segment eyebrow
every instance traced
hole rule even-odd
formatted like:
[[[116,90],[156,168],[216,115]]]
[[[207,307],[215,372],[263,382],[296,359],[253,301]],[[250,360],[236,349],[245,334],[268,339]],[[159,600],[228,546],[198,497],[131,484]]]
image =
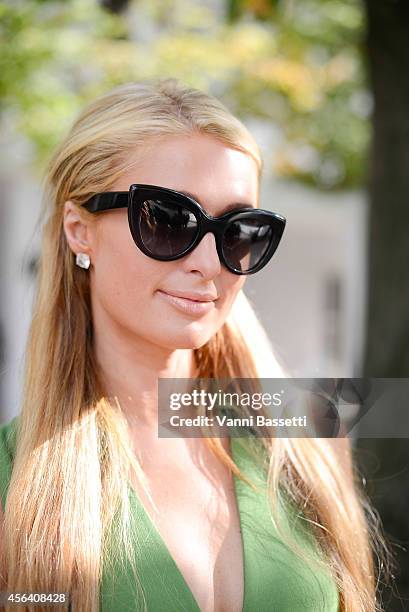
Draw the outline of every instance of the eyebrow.
[[[233,203],[228,205],[220,212],[218,216],[220,216],[232,210],[239,210],[245,208],[255,208],[252,204],[248,203]],[[198,202],[203,206],[203,205],[200,201],[199,197],[197,195],[187,191],[181,190],[176,190],[180,193],[192,198]]]

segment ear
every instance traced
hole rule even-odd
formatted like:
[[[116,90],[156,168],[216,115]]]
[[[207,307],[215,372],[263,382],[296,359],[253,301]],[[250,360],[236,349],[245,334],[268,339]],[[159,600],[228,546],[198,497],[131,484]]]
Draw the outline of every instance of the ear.
[[[66,201],[64,205],[64,217],[63,221],[64,231],[69,245],[74,254],[85,253],[91,256],[92,254],[92,245],[90,224],[79,211],[79,207],[71,201]]]

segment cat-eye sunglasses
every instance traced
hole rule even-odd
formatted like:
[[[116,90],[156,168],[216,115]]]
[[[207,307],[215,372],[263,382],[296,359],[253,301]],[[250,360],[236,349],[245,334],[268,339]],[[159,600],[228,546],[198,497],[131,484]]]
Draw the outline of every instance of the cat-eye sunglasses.
[[[106,192],[93,195],[83,206],[90,212],[98,212],[127,207],[130,232],[135,243],[144,254],[156,260],[170,261],[182,258],[193,250],[208,231],[212,232],[215,237],[217,252],[220,260],[230,272],[240,275],[252,274],[263,268],[271,258],[279,245],[287,220],[277,213],[251,207],[237,208],[217,217],[211,217],[195,199],[181,192],[166,187],[144,184],[132,184],[128,191]]]

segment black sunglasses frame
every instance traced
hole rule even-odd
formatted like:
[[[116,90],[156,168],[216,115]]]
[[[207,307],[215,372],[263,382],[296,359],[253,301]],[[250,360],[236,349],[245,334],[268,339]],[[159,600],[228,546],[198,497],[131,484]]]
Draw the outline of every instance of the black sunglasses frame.
[[[217,252],[220,260],[229,271],[238,275],[246,275],[255,273],[265,266],[271,258],[276,250],[282,237],[286,223],[286,219],[278,213],[251,207],[232,210],[218,217],[211,217],[196,200],[178,191],[166,187],[144,184],[131,184],[129,191],[107,192],[94,195],[82,206],[91,213],[122,208],[128,208],[128,221],[132,237],[139,249],[146,255],[154,259],[162,261],[173,261],[183,257],[192,251],[206,233],[212,232],[215,237]],[[154,254],[146,248],[139,231],[138,225],[138,212],[143,203],[148,199],[160,198],[165,195],[176,203],[185,207],[193,213],[197,221],[197,233],[192,243],[180,253],[170,256],[162,256]],[[244,272],[230,265],[224,257],[222,241],[225,230],[231,221],[245,219],[248,218],[256,219],[264,224],[270,225],[273,230],[272,239],[265,253],[257,265]]]

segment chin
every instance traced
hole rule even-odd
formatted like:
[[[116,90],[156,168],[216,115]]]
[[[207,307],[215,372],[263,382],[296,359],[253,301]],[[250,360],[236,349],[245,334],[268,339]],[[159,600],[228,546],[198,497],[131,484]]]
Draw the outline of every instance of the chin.
[[[202,347],[214,335],[215,331],[213,330],[205,329],[200,325],[195,325],[194,327],[190,326],[176,334],[172,334],[172,342],[169,341],[168,348],[181,349],[197,349]],[[170,340],[170,333],[168,337]]]

